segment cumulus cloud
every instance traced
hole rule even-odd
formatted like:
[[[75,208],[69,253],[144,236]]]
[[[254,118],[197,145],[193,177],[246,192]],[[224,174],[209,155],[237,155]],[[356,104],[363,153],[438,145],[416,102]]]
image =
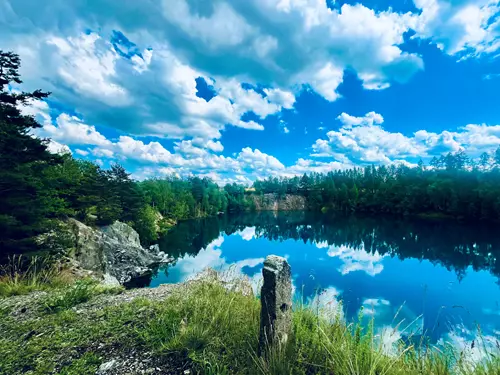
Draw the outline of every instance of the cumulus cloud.
[[[416,36],[422,38],[428,38],[432,40],[444,51],[449,54],[456,54],[466,57],[476,56],[487,53],[497,52],[500,48],[500,43],[498,39],[500,35],[500,20],[498,16],[500,12],[500,6],[497,0],[414,0],[416,7],[420,9],[421,13],[414,28],[417,32]]]
[[[249,122],[238,123],[242,110],[251,110],[262,118],[293,106],[296,98],[292,91],[305,84],[332,102],[338,97],[337,89],[343,78],[343,72],[346,67],[354,68],[369,89],[386,87],[393,81],[404,82],[424,66],[419,56],[403,52],[398,46],[404,41],[403,34],[416,24],[416,15],[374,11],[362,5],[345,5],[340,9],[330,10],[324,1],[315,0],[278,2],[271,0],[257,0],[241,3],[219,0],[205,4],[183,0],[155,2],[145,0],[140,7],[131,3],[118,5],[110,0],[105,0],[92,6],[82,0],[77,0],[70,5],[66,1],[56,0],[51,3],[51,12],[47,12],[46,4],[21,1],[2,0],[2,11],[11,22],[2,24],[1,44],[19,51],[24,62],[23,75],[29,84],[51,83],[54,96],[77,107],[86,119],[93,109],[92,121],[135,130],[143,126],[152,133],[165,136],[161,131],[171,131],[174,124],[185,130],[197,125],[198,129],[208,126],[218,132],[227,124],[249,127]],[[212,82],[219,100],[202,103],[197,97],[194,79],[199,77]],[[263,95],[239,87],[241,82],[264,85]],[[120,107],[124,113],[120,116],[106,113],[106,107]],[[122,36],[119,41],[113,39],[116,29]],[[44,78],[37,77],[43,66]],[[201,107],[199,112],[193,113],[194,107]],[[127,118],[127,126],[119,122]],[[173,136],[181,136],[173,130]]]
[[[396,132],[391,132],[384,129],[382,125],[384,121],[383,116],[373,111],[363,116],[358,117],[343,113],[336,118],[341,124],[340,129],[327,132],[328,139],[317,139],[312,146],[313,152],[311,156],[316,157],[332,158],[338,162],[345,164],[363,165],[371,163],[384,164],[399,163],[413,167],[419,158],[428,158],[450,152],[455,152],[461,149],[466,149],[472,156],[476,156],[485,151],[490,151],[500,145],[500,125],[470,124],[453,131],[444,131],[440,133],[430,132],[426,130],[420,130],[409,136]]]
[[[418,71],[423,69],[423,60],[416,54],[402,51],[406,31],[415,30],[414,38],[430,39],[447,53],[473,55],[496,52],[500,47],[498,39],[500,29],[499,6],[496,0],[415,0],[415,5],[421,12],[396,13],[391,10],[377,11],[361,4],[345,5],[331,10],[323,0],[255,0],[243,2],[220,0],[209,2],[180,0],[160,1],[144,0],[141,5],[104,0],[91,4],[83,0],[71,1],[55,0],[50,3],[50,13],[45,2],[0,0],[0,41],[5,49],[14,49],[23,60],[22,73],[27,89],[42,87],[53,92],[53,101],[70,108],[88,123],[113,127],[131,135],[145,135],[182,140],[197,138],[215,142],[228,125],[251,130],[264,130],[260,120],[294,108],[296,94],[305,86],[330,101],[337,100],[345,69],[354,69],[367,90],[387,89],[393,82],[406,82]],[[209,100],[197,97],[197,78],[203,78],[213,89],[214,97]],[[387,161],[383,151],[362,155],[367,160]],[[251,112],[257,116],[254,120],[246,120],[245,114]],[[243,89],[242,82],[252,85]]]

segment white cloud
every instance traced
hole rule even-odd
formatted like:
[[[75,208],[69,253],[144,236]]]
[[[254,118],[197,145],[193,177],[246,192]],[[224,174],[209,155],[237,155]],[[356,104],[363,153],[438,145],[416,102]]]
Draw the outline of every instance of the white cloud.
[[[69,147],[52,140],[50,140],[47,146],[47,150],[52,153],[57,154],[62,154],[71,153],[71,151]]]
[[[338,98],[337,88],[342,81],[344,68],[353,68],[371,89],[385,87],[394,81],[403,82],[423,66],[418,55],[405,53],[397,46],[403,42],[403,34],[416,24],[416,15],[374,11],[362,5],[345,5],[339,10],[328,9],[325,1],[305,0],[278,3],[273,0],[256,0],[240,3],[223,0],[206,3],[181,0],[143,3],[140,8],[131,3],[120,4],[107,0],[92,5],[79,0],[70,5],[64,0],[54,0],[50,5],[50,13],[45,2],[1,0],[10,22],[1,24],[0,40],[6,49],[13,49],[20,53],[23,63],[22,73],[28,88],[44,87],[53,92],[53,99],[78,109],[78,113],[89,122],[102,124],[135,134],[144,134],[183,139],[193,137],[216,139],[227,124],[250,129],[263,129],[261,124],[240,120],[245,111],[253,111],[261,119],[293,107],[296,93],[304,83],[331,102]],[[202,77],[213,84],[217,96],[208,102],[196,96],[196,77]],[[251,89],[241,89],[241,82],[263,85],[265,97]],[[136,45],[109,39],[115,29],[120,31]]]
[[[64,81],[67,86],[74,90],[79,94],[92,98],[96,98],[109,106],[113,106],[120,107],[131,103],[129,95],[126,89],[113,81],[117,73],[115,67],[118,54],[111,49],[109,43],[103,42],[108,48],[98,48],[101,37],[97,34],[91,33],[89,34],[82,34],[77,37],[69,37],[65,38],[56,36],[48,37],[45,44],[56,47],[56,51],[52,54],[53,62],[57,67],[56,75]]]
[[[288,91],[284,91],[280,89],[264,89],[266,96],[270,103],[273,103],[287,109],[292,109],[295,102],[295,97],[292,93]]]
[[[206,145],[206,147],[210,150],[214,152],[221,152],[225,149],[224,148],[220,141],[217,141],[209,140]]]
[[[76,148],[75,153],[82,156],[88,156],[90,152],[85,150],[77,149]]]
[[[428,158],[432,156],[437,156],[450,152],[455,152],[463,148],[474,157],[485,151],[490,151],[500,145],[500,125],[472,124],[467,125],[455,131],[445,131],[438,133],[420,130],[409,137],[398,132],[389,132],[382,127],[384,119],[379,113],[371,112],[360,118],[343,113],[337,117],[342,126],[337,130],[327,132],[328,139],[317,139],[312,147],[313,151],[311,156],[331,158],[345,164],[363,165],[369,163],[384,164],[399,163],[410,166],[414,166],[419,158]]]
[[[56,119],[56,125],[52,125],[51,123],[46,123],[43,128],[44,129],[38,133],[45,137],[49,137],[54,140],[63,142],[68,145],[85,145],[108,146],[112,143],[108,140],[92,126],[85,124],[82,120],[75,116],[70,116],[62,112]]]
[[[249,147],[245,147],[240,153],[237,158],[237,160],[243,163],[247,167],[252,169],[267,170],[284,170],[285,168],[283,164],[279,160],[274,157],[264,153],[257,149],[253,150]]]
[[[467,57],[496,52],[500,49],[500,43],[498,39],[500,35],[500,19],[497,17],[500,11],[500,4],[495,0],[414,0],[415,5],[422,11],[415,26],[417,37],[429,38],[448,54],[459,54]]]

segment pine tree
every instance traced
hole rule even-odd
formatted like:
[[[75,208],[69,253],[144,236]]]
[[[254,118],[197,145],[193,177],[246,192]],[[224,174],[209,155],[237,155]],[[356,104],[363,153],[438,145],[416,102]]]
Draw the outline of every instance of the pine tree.
[[[4,52],[0,50],[0,248],[2,252],[25,251],[32,249],[35,243],[32,237],[46,230],[46,219],[53,214],[52,206],[54,193],[50,192],[50,187],[44,186],[42,177],[46,168],[62,161],[60,156],[51,154],[47,149],[47,141],[33,136],[32,130],[42,127],[33,116],[22,115],[20,108],[29,104],[34,100],[43,100],[50,94],[39,90],[30,93],[26,92],[17,93],[10,90],[9,86],[22,83],[19,73],[20,61],[19,56],[11,52]]]

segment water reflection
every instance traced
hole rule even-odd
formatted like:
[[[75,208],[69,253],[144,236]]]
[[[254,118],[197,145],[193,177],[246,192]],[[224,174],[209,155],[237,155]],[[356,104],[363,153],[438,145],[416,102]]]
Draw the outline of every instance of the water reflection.
[[[276,214],[269,212],[263,212],[256,214],[246,214],[182,222],[160,241],[160,249],[177,258],[187,255],[195,256],[222,233],[228,236],[235,234],[248,241],[255,238],[264,238],[269,240],[282,242],[291,239],[313,244],[319,248],[328,248],[328,255],[332,257],[339,256],[346,263],[342,268],[342,273],[349,273],[359,267],[374,276],[381,271],[381,259],[387,256],[402,259],[413,259],[428,260],[434,264],[439,264],[456,273],[458,280],[462,279],[470,266],[474,271],[487,270],[496,276],[500,276],[500,239],[494,226],[462,224],[450,221],[418,220],[395,220],[390,218],[349,216],[329,217],[306,212],[293,212]]]
[[[498,283],[500,272],[499,258],[500,238],[493,227],[424,220],[398,220],[376,217],[330,217],[303,212],[273,214],[263,213],[224,217],[182,222],[160,241],[160,249],[176,258],[176,262],[167,268],[159,271],[152,281],[151,286],[166,282],[179,282],[208,267],[245,274],[257,285],[265,255],[275,254],[287,257],[292,267],[294,288],[298,297],[320,308],[327,307],[339,309],[338,300],[342,300],[341,310],[349,320],[361,314],[366,319],[376,318],[378,332],[388,344],[388,348],[401,337],[417,339],[424,333],[436,341],[445,340],[458,344],[471,342],[477,322],[490,340],[500,335],[500,289]]]

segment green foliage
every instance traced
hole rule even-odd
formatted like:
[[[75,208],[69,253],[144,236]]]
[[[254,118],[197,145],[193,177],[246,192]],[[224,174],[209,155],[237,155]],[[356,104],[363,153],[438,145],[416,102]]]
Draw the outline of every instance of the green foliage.
[[[160,231],[159,224],[157,224],[158,219],[156,211],[149,205],[145,205],[138,213],[136,220],[135,218],[134,228],[138,233],[143,244],[147,245],[157,240],[158,238],[158,232]]]
[[[57,204],[52,198],[55,188],[47,189],[43,182],[43,172],[50,166],[60,162],[60,157],[48,152],[46,141],[31,136],[31,132],[42,126],[31,116],[23,115],[20,110],[21,106],[26,105],[33,100],[44,100],[49,94],[38,90],[30,93],[24,92],[18,93],[9,91],[9,85],[21,83],[19,74],[20,58],[12,52],[4,52],[0,50],[0,248],[2,252],[19,252],[36,247],[32,237],[42,232],[47,217]]]
[[[187,179],[182,179],[171,176],[163,179],[152,179],[141,182],[138,184],[147,203],[160,213],[163,217],[171,219],[180,220],[195,218],[199,218],[217,214],[226,210],[237,211],[246,209],[244,195],[244,187],[235,184],[227,185],[222,191],[219,186],[209,179],[194,177]]]
[[[256,299],[247,297],[236,291],[228,291],[218,282],[207,281],[196,283],[189,287],[183,287],[166,300],[156,312],[154,316],[145,323],[139,334],[144,343],[155,350],[158,354],[181,351],[186,351],[191,359],[203,367],[208,366],[228,369],[230,373],[236,373],[241,369],[250,365],[248,354],[249,347],[258,341],[258,326],[260,307]]]

